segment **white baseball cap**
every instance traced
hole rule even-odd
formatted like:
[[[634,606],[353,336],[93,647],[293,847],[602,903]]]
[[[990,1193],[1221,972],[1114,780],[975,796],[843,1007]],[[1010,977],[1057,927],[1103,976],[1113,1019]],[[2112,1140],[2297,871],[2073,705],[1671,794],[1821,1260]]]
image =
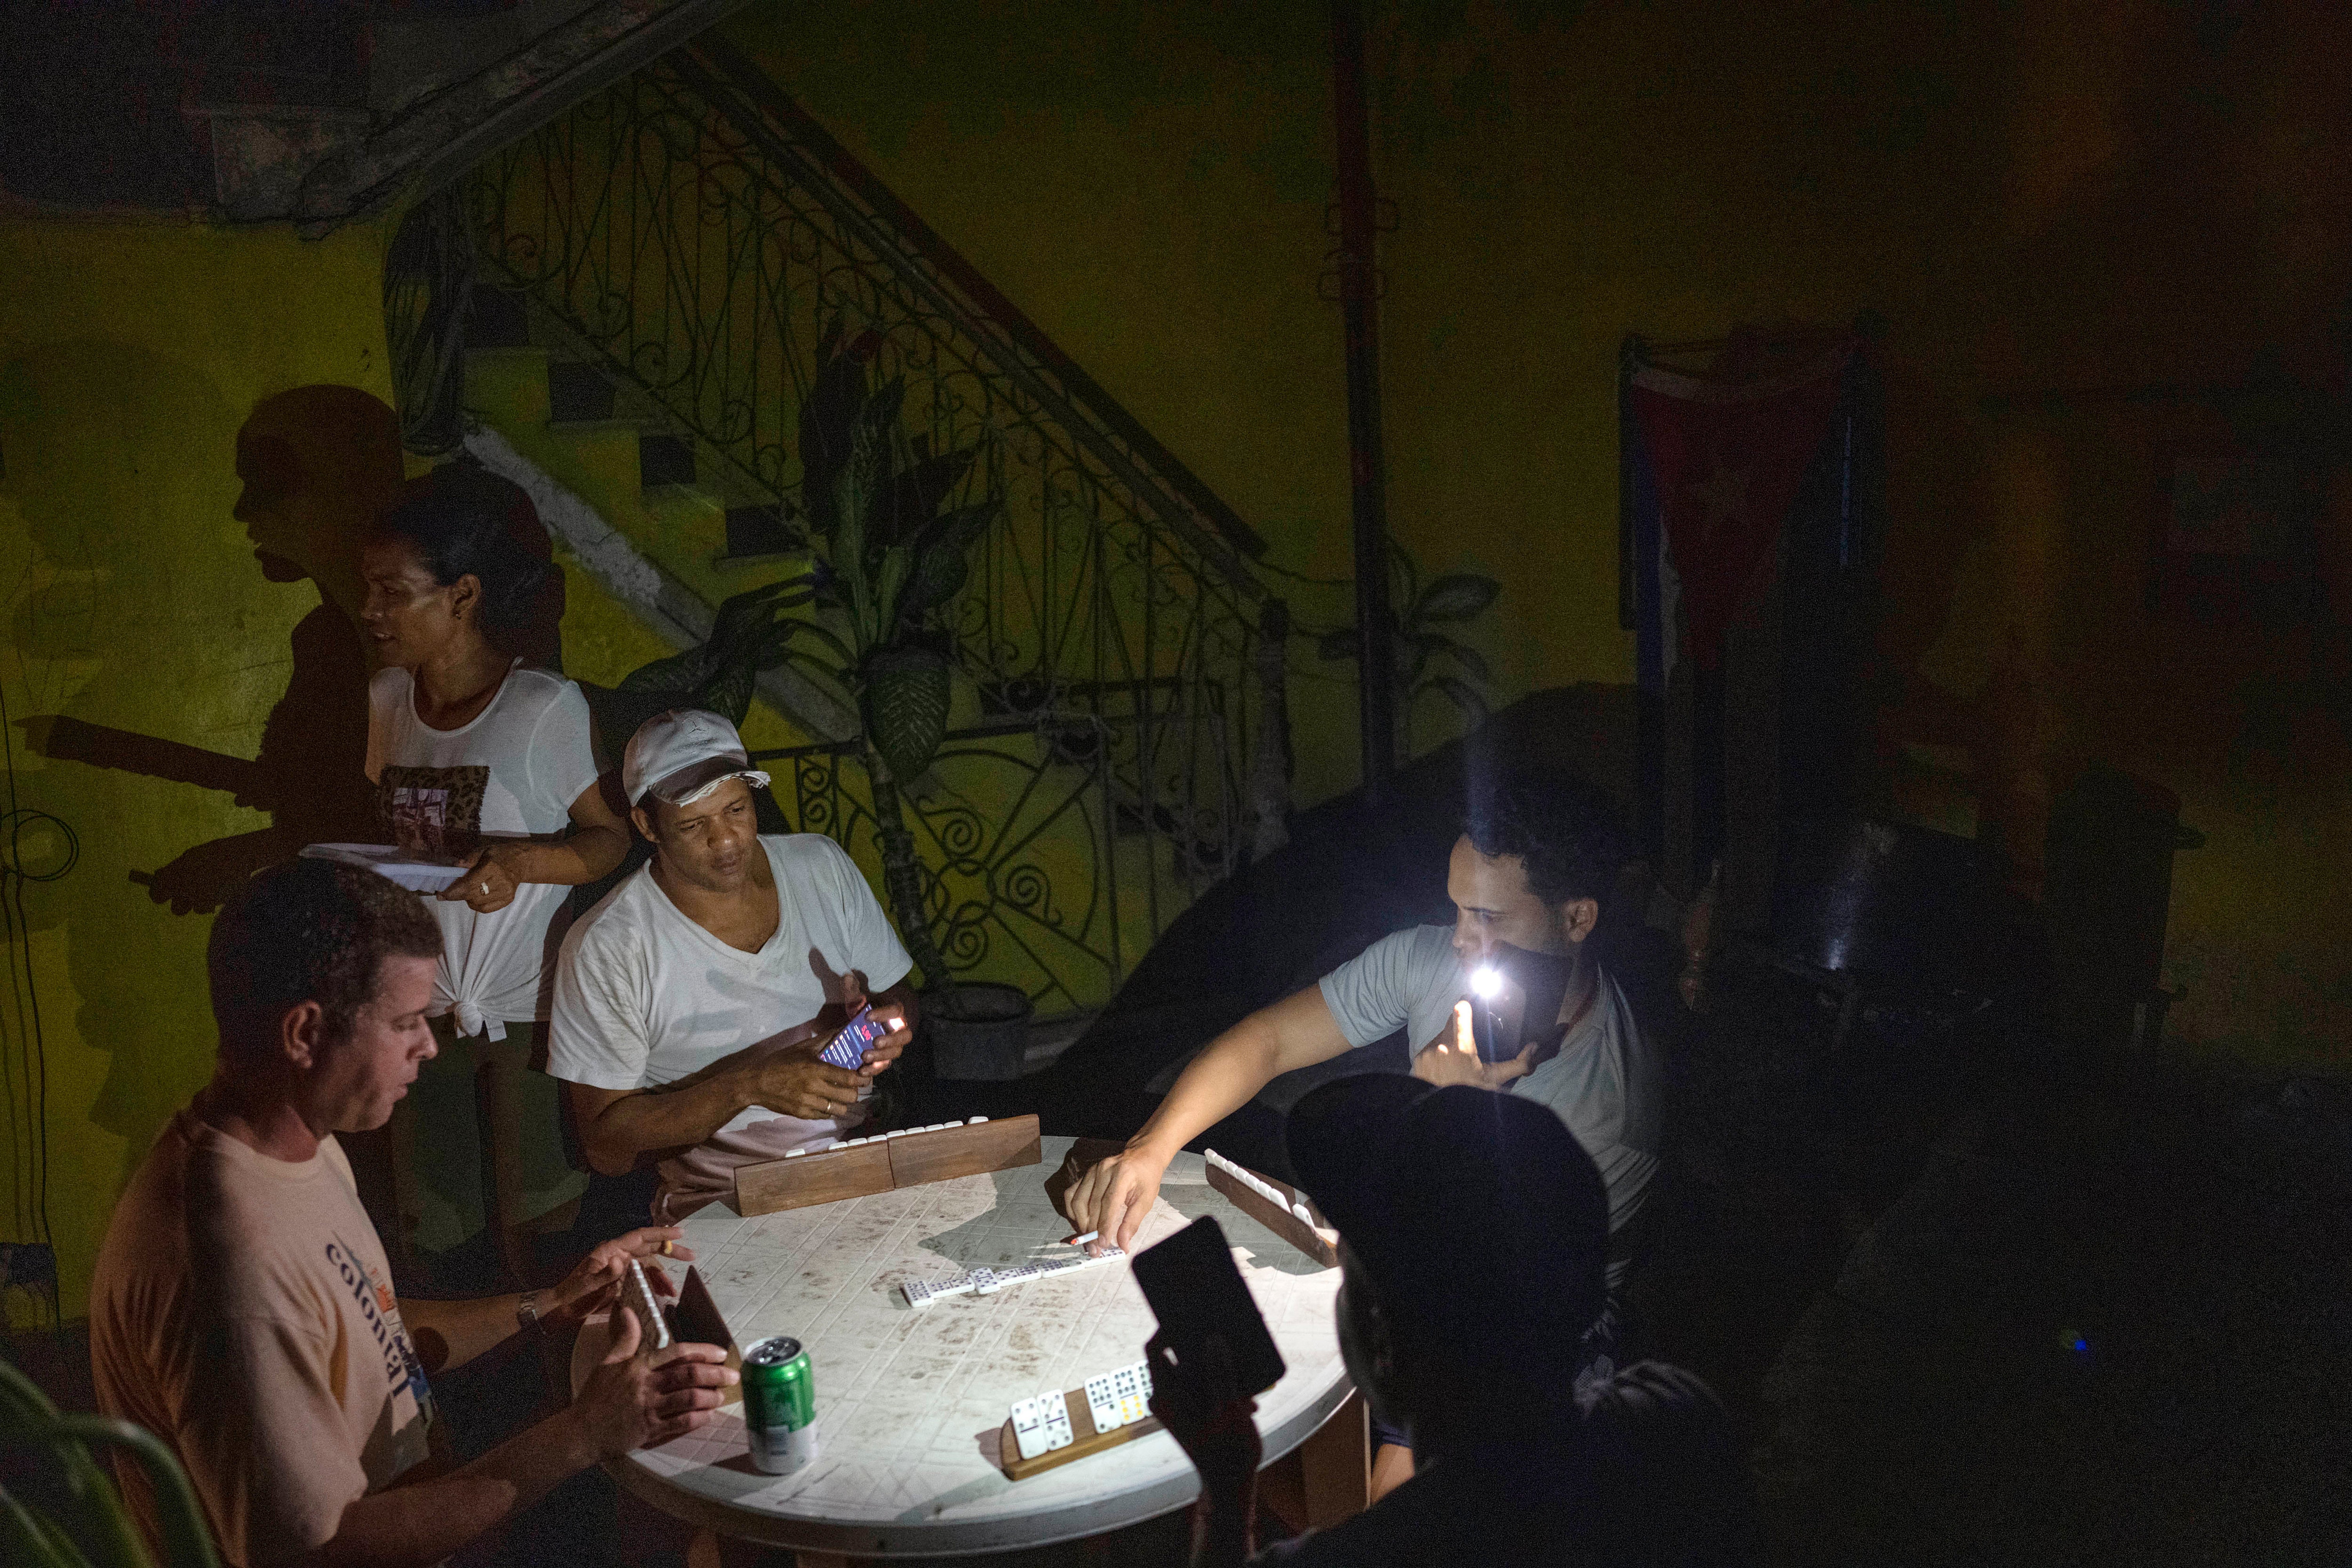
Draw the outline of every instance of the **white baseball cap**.
[[[718,713],[698,710],[671,710],[641,724],[625,749],[622,773],[625,795],[634,807],[649,793],[667,804],[684,805],[703,798],[729,778],[741,778],[756,788],[769,785],[770,773],[751,767],[744,746],[734,726]]]

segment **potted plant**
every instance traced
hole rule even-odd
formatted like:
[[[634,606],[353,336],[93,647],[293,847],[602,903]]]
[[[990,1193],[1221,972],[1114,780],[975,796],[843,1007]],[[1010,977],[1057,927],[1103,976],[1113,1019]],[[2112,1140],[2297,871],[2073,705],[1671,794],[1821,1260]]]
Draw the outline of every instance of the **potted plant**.
[[[980,451],[976,445],[937,453],[902,430],[903,376],[874,384],[868,371],[881,340],[871,331],[850,335],[836,319],[822,334],[817,373],[801,411],[802,508],[821,559],[818,567],[786,586],[812,592],[818,608],[835,612],[841,633],[815,622],[798,623],[805,641],[787,638],[783,658],[844,693],[860,718],[860,761],[867,774],[888,902],[925,986],[929,1016],[937,1022],[942,1077],[1017,1077],[1029,999],[1014,986],[954,984],[932,935],[915,837],[907,821],[903,790],[930,766],[945,735],[952,692],[954,642],[940,614],[968,578],[968,552],[999,513],[999,498],[949,505]]]

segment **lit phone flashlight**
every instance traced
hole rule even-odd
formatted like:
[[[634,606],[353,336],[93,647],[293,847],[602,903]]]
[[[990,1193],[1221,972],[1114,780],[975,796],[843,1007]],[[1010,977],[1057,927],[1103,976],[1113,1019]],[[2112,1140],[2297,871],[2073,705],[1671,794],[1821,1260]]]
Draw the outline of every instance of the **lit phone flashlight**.
[[[1559,1015],[1572,967],[1572,960],[1565,955],[1540,954],[1497,942],[1466,977],[1472,998],[1473,1037],[1481,1060],[1490,1064],[1512,1060],[1534,1039],[1549,1037]]]

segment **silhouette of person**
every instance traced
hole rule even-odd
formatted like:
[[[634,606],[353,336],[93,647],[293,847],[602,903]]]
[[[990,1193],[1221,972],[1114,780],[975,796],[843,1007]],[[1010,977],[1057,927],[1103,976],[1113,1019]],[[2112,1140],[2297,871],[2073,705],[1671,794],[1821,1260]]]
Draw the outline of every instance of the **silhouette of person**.
[[[237,435],[236,471],[243,487],[232,515],[244,524],[263,575],[273,583],[312,582],[321,598],[291,632],[292,671],[287,689],[266,721],[257,756],[249,761],[57,715],[25,720],[26,736],[41,753],[229,791],[239,805],[268,812],[271,826],[194,846],[144,879],[152,899],[181,913],[214,910],[257,869],[291,856],[307,843],[373,838],[373,796],[364,777],[367,661],[356,623],[362,597],[359,542],[404,481],[397,418],[381,400],[356,387],[319,384],[278,394],[258,404]]]

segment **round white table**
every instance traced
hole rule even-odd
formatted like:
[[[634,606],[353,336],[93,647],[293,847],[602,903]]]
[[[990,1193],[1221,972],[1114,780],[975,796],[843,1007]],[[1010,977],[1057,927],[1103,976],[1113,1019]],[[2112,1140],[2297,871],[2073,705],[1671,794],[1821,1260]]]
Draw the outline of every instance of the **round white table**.
[[[668,1515],[726,1536],[824,1555],[908,1557],[999,1551],[1092,1535],[1184,1507],[1197,1493],[1196,1473],[1171,1436],[1158,1431],[1014,1483],[996,1467],[999,1431],[1015,1400],[1070,1387],[1139,1360],[1156,1321],[1124,1259],[911,1310],[897,1287],[907,1279],[943,1279],[969,1268],[1073,1255],[1043,1184],[1060,1167],[1071,1140],[1045,1138],[1042,1163],[746,1219],[714,1203],[684,1224],[701,1274],[740,1346],[776,1333],[800,1338],[812,1357],[822,1457],[798,1475],[770,1477],[750,1465],[739,1405],[724,1406],[711,1426],[657,1449],[637,1451],[608,1466],[623,1487]],[[1206,1214],[1217,1217],[1286,1363],[1285,1376],[1256,1401],[1267,1463],[1300,1447],[1352,1394],[1338,1350],[1332,1307],[1339,1278],[1243,1214],[1206,1184],[1202,1159],[1186,1153],[1171,1164],[1136,1251]],[[574,1385],[604,1352],[601,1320],[583,1331],[574,1352]]]

